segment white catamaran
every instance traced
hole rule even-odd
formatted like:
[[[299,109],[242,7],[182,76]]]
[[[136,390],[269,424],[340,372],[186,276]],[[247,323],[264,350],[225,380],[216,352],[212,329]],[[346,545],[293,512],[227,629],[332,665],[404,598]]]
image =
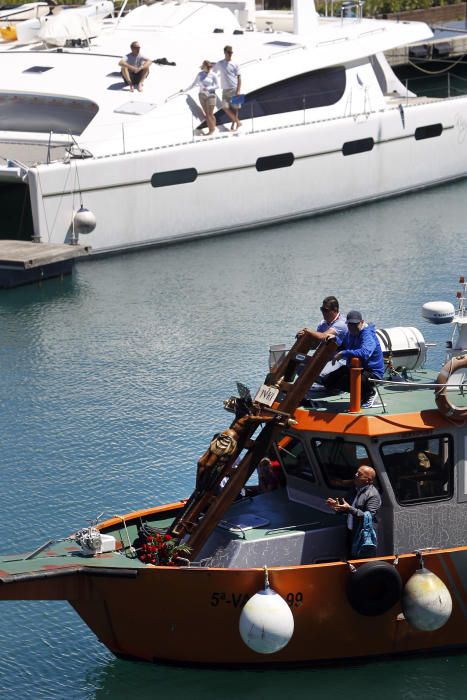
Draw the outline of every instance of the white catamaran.
[[[295,1],[293,32],[275,31],[270,23],[262,25],[250,0],[164,1],[138,7],[124,16],[101,19],[112,3],[91,3],[76,22],[76,10],[65,10],[17,24],[17,40],[0,42],[0,202],[5,215],[1,236],[55,243],[87,243],[94,253],[104,253],[239,230],[329,211],[466,176],[467,96],[437,98],[414,95],[398,80],[385,58],[384,51],[428,39],[432,32],[425,24],[365,19],[358,5],[354,17],[320,17],[311,0]],[[217,94],[215,134],[206,138],[198,134],[203,121],[196,88],[181,93],[192,81],[204,59],[220,60],[225,44],[232,45],[242,78],[241,129],[232,133]],[[120,77],[118,64],[134,39],[141,43],[141,53],[154,61],[142,92],[131,93]]]

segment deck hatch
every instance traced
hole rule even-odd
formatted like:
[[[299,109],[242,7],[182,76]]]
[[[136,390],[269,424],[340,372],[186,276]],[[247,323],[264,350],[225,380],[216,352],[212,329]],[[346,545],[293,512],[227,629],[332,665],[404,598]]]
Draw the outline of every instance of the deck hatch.
[[[33,66],[29,68],[28,68],[23,71],[23,73],[34,73],[41,74],[46,72],[52,69],[54,67],[52,66]]]
[[[256,164],[256,168],[258,172],[276,169],[280,168],[289,167],[293,165],[295,158],[293,153],[290,152],[286,153],[277,154],[272,156],[261,157],[257,159]]]
[[[188,168],[184,169],[154,173],[151,179],[151,185],[154,187],[160,187],[171,186],[179,184],[192,183],[197,179],[198,173],[195,168]]]
[[[374,141],[372,137],[368,138],[360,139],[344,143],[342,149],[343,156],[347,156],[365,152],[368,152],[372,150],[374,146]]]
[[[297,46],[301,45],[294,42],[285,41],[275,40],[274,41],[270,41],[265,43],[265,46],[272,46],[285,47]]]
[[[432,138],[437,137],[441,135],[443,131],[443,125],[440,123],[419,127],[415,131],[415,140],[420,140]]]

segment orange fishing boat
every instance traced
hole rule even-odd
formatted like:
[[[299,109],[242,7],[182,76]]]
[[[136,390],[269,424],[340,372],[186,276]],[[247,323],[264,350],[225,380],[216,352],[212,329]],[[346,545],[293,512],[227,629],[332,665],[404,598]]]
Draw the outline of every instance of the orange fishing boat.
[[[254,398],[243,385],[224,405],[235,417],[228,428],[214,436],[198,464],[195,490],[189,499],[127,514],[86,528],[62,540],[47,542],[29,554],[0,556],[0,600],[67,600],[107,648],[119,657],[198,664],[268,664],[335,661],[423,651],[446,650],[467,647],[467,538],[464,526],[467,516],[467,413],[464,391],[467,381],[467,317],[464,311],[467,285],[462,277],[457,307],[440,301],[423,306],[425,319],[453,326],[445,365],[438,373],[422,370],[427,344],[415,327],[378,330],[386,361],[385,378],[375,383],[379,402],[367,410],[360,407],[360,368],[352,368],[351,394],[327,395],[315,383],[337,349],[333,337],[317,346],[312,331],[301,334],[291,349],[272,361],[270,371]],[[326,506],[326,497],[347,498],[347,483],[362,464],[373,466],[382,502],[377,543],[365,558],[349,558],[346,519]],[[249,483],[264,455],[275,459],[280,475],[274,490],[262,491]]]

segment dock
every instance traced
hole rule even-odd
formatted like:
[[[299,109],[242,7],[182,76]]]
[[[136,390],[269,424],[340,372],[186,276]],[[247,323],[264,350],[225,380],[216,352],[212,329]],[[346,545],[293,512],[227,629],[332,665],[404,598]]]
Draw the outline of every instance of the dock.
[[[80,257],[88,255],[91,250],[90,246],[39,243],[35,242],[12,240],[0,240],[0,288],[5,289],[53,278],[60,277],[71,274],[75,260]]]
[[[423,61],[443,61],[450,60],[453,62],[460,57],[467,54],[467,29],[462,21],[462,27],[453,22],[449,25],[439,26],[433,27],[434,38],[427,41],[409,46],[404,46],[384,52],[389,63],[393,66],[400,66]]]

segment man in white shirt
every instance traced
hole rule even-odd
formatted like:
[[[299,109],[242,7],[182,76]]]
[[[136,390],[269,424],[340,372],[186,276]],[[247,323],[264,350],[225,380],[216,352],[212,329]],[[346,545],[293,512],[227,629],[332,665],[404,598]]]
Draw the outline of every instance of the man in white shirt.
[[[121,70],[122,76],[126,84],[130,86],[130,91],[134,92],[135,85],[140,93],[142,90],[143,84],[149,72],[149,68],[152,62],[151,60],[145,57],[140,54],[140,44],[134,40],[130,46],[131,52],[122,58],[119,63]]]
[[[240,95],[241,83],[241,78],[238,64],[232,61],[233,48],[228,45],[224,47],[224,58],[216,63],[213,69],[215,72],[219,73],[222,90],[222,108],[232,122],[231,128],[232,132],[242,125],[237,114],[241,104],[232,101],[233,98]]]

